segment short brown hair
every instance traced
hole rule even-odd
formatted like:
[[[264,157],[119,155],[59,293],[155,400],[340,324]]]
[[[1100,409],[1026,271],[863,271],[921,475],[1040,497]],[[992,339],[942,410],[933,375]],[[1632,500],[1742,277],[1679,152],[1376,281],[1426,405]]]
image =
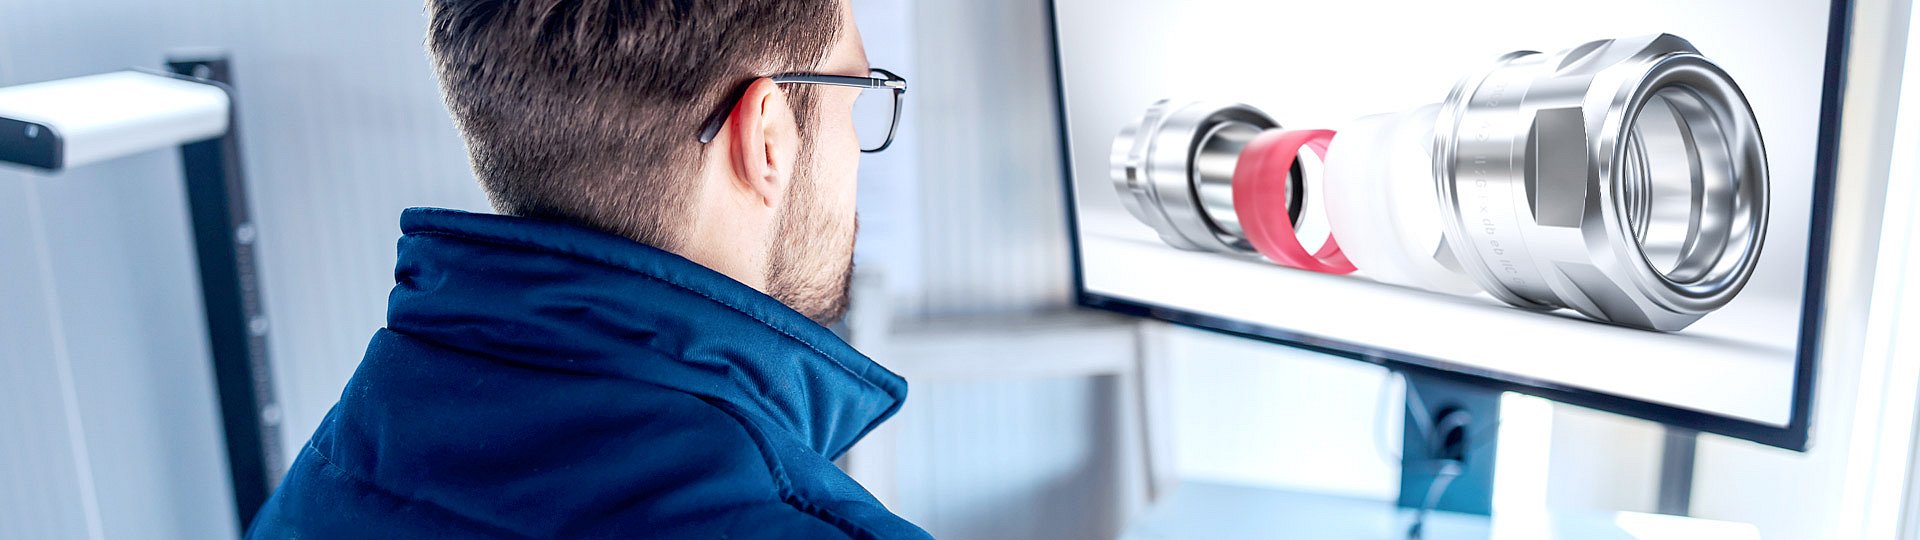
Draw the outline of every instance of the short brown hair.
[[[727,106],[746,82],[761,76],[813,68],[823,59],[837,37],[842,18],[837,0],[427,0],[429,24],[427,43],[449,108],[467,144],[474,173],[497,211],[508,214],[581,223],[668,249],[676,248],[681,224],[691,210],[692,176],[700,171],[698,134],[702,122]],[[802,88],[788,91],[803,134],[808,133],[812,99]]]

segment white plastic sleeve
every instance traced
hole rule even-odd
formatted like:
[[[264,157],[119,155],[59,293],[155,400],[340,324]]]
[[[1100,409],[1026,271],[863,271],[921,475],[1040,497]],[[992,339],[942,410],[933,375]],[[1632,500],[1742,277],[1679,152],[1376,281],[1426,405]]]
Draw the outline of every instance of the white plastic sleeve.
[[[1443,242],[1441,214],[1436,192],[1431,154],[1432,128],[1439,106],[1433,104],[1410,112],[1362,117],[1339,131],[1328,152],[1323,197],[1329,222],[1347,257],[1359,270],[1358,274],[1380,282],[1455,295],[1470,295],[1481,291],[1467,276],[1441,261],[1452,259]]]

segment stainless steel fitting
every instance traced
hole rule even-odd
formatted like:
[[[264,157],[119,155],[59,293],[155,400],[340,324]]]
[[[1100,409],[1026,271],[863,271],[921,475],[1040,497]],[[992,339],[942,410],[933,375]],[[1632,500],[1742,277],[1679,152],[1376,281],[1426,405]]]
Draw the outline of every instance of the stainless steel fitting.
[[[1459,82],[1445,102],[1402,113],[1363,118],[1328,152],[1326,194],[1335,235],[1346,235],[1349,256],[1362,273],[1380,282],[1465,294],[1473,285],[1511,305],[1540,310],[1568,308],[1601,321],[1650,330],[1677,331],[1727,303],[1741,291],[1758,263],[1768,221],[1769,179],[1763,142],[1751,108],[1732,78],[1680,37],[1665,35],[1597,41],[1554,54],[1525,51],[1507,54],[1490,68]],[[1280,127],[1270,117],[1243,104],[1160,101],[1119,133],[1112,146],[1111,178],[1127,210],[1178,249],[1255,256],[1234,212],[1232,177],[1241,152],[1260,132]],[[1306,197],[1297,165],[1287,181],[1289,220],[1298,226]],[[1438,200],[1437,216],[1421,200]],[[1431,147],[1416,142],[1430,133]]]
[[[1154,103],[1137,123],[1126,125],[1114,140],[1111,159],[1111,178],[1124,206],[1132,215],[1155,230],[1166,243],[1181,249],[1253,256],[1255,251],[1245,238],[1233,206],[1232,177],[1242,149],[1263,131],[1280,127],[1270,116],[1243,104],[1161,101]],[[1296,169],[1289,183],[1289,220],[1299,225],[1304,188]]]
[[[1461,80],[1441,108],[1435,128],[1434,173],[1446,239],[1461,267],[1487,292],[1512,305],[1543,310],[1567,307],[1591,317],[1621,325],[1663,331],[1680,330],[1731,300],[1748,281],[1760,256],[1768,219],[1768,171],[1761,135],[1751,109],[1733,79],[1681,37],[1666,35],[1596,41],[1554,54],[1518,52],[1504,56],[1489,71]]]

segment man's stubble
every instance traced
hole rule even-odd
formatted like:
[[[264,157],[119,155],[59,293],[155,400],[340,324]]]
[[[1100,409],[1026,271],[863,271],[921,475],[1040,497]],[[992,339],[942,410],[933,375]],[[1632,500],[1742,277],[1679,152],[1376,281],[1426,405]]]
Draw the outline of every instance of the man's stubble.
[[[831,324],[845,315],[849,302],[848,295],[853,269],[852,253],[858,226],[857,216],[837,216],[824,202],[816,170],[807,158],[796,164],[787,200],[777,218],[775,238],[768,257],[768,294],[800,313],[821,324]],[[802,156],[812,156],[811,148],[803,148]]]

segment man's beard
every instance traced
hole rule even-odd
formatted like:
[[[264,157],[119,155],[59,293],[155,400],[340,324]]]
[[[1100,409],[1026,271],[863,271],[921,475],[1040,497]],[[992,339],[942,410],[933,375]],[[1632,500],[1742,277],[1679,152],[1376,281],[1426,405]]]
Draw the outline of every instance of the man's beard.
[[[798,312],[823,325],[829,325],[843,317],[848,309],[848,292],[853,271],[852,252],[858,225],[856,217],[849,225],[824,205],[813,169],[804,163],[797,166],[788,195],[777,221],[775,236],[768,258],[768,294]]]

